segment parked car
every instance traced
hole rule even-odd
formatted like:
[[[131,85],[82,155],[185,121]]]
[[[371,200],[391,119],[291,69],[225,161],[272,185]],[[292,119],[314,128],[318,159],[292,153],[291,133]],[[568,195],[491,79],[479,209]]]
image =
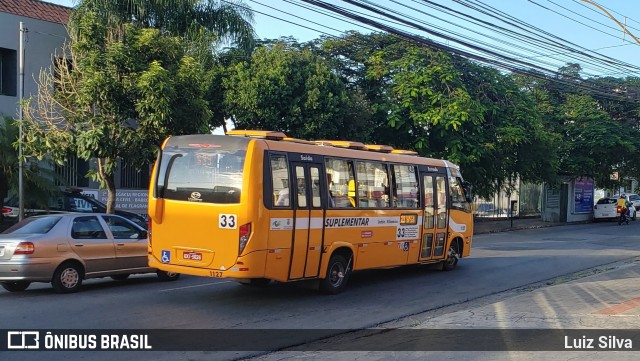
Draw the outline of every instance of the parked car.
[[[632,203],[636,210],[636,211],[640,211],[640,195],[632,193],[628,194],[627,193],[628,200]]]
[[[48,209],[35,209],[25,207],[25,217],[37,215],[65,212],[106,213],[106,205],[95,199],[82,194],[79,190],[69,190],[61,191],[59,195],[49,200],[48,205]],[[17,219],[19,210],[17,197],[10,197],[7,201],[2,210],[3,216],[8,219]],[[147,219],[142,215],[135,213],[116,209],[115,214],[122,216],[146,229],[148,225]]]
[[[475,217],[508,217],[509,215],[508,210],[502,208],[498,208],[492,203],[480,203],[475,206],[474,213]]]
[[[178,280],[179,274],[157,270],[148,266],[147,231],[123,217],[111,214],[91,214],[70,213],[28,217],[0,234],[0,285],[10,292],[24,291],[33,282],[51,282],[54,290],[60,293],[76,292],[84,279],[104,277],[110,277],[116,280],[124,280],[132,274],[155,272],[162,281]]]
[[[595,222],[605,219],[614,219],[618,216],[617,209],[617,202],[620,196],[616,196],[612,197],[605,197],[598,200],[593,209],[593,217]],[[637,211],[635,207],[629,207],[629,215],[632,220],[636,220],[636,215]]]

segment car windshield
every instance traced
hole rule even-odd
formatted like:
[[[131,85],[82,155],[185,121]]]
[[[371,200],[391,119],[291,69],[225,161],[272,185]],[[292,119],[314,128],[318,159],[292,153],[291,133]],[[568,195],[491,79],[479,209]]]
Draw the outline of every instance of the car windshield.
[[[632,201],[639,201],[640,199],[640,195],[634,194],[630,195],[629,196],[629,200]]]
[[[611,198],[600,198],[602,199],[598,200],[597,204],[613,204],[617,203],[617,199]]]
[[[46,216],[42,217],[35,217],[27,218],[21,222],[14,225],[3,232],[5,234],[45,234],[49,232],[58,222],[62,218],[59,216]]]

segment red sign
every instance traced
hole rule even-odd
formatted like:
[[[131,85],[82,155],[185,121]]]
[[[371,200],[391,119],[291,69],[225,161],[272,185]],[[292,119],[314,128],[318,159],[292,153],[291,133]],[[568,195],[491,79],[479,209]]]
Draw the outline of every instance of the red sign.
[[[373,236],[373,232],[371,231],[362,231],[361,234],[361,238],[371,238]]]

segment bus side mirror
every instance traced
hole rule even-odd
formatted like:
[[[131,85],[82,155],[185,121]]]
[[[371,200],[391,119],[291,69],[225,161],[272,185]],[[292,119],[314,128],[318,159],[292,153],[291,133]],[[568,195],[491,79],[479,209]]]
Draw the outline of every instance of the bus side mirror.
[[[467,202],[472,203],[473,199],[472,190],[473,187],[472,186],[469,182],[464,181],[462,185],[463,190],[465,195],[465,198]]]

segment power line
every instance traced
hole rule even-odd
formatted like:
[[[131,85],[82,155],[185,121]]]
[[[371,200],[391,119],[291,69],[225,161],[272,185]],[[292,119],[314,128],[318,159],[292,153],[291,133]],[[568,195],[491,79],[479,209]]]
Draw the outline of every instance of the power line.
[[[302,0],[308,3],[343,15],[390,33],[399,35],[418,43],[426,45],[432,48],[447,51],[516,73],[520,73],[546,80],[551,80],[558,83],[569,84],[576,88],[591,92],[604,98],[628,101],[635,101],[611,93],[610,89],[602,86],[596,86],[593,84],[588,84],[580,78],[575,78],[566,74],[562,74],[552,70],[532,64],[507,57],[503,57],[499,60],[489,58],[460,49],[450,47],[383,24],[371,20],[365,17],[355,14],[344,8],[318,0]],[[421,26],[406,20],[400,19],[396,16],[360,3],[352,0],[344,0],[349,4],[360,7],[364,9],[390,18],[405,23],[409,26],[431,33],[429,29],[425,29]],[[465,46],[493,55],[490,50],[481,48],[458,40],[457,43],[461,43]]]

